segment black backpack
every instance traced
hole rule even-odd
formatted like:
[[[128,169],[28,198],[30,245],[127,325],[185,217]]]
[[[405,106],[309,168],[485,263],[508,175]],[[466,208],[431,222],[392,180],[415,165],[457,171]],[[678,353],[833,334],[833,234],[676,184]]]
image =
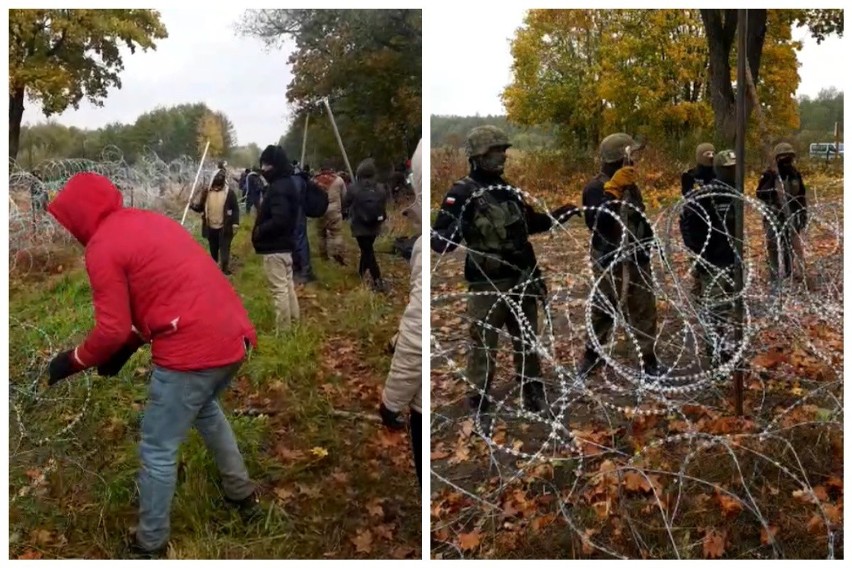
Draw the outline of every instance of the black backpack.
[[[305,215],[312,218],[318,218],[324,216],[328,208],[328,194],[318,185],[312,181],[306,179],[300,175],[294,176],[301,181],[303,188],[303,195],[302,203]]]
[[[386,220],[387,216],[386,209],[386,199],[384,194],[375,184],[364,184],[356,194],[355,204],[355,217],[361,222],[369,226],[379,224]]]

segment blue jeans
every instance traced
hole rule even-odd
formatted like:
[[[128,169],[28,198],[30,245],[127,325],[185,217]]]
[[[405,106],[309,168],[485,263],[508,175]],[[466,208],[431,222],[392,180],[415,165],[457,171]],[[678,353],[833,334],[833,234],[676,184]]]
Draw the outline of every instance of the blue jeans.
[[[169,537],[171,504],[176,486],[178,449],[194,424],[208,449],[212,453],[221,475],[224,493],[229,499],[240,500],[250,496],[255,488],[249,477],[232,429],[217,401],[219,394],[227,388],[242,362],[222,367],[194,372],[178,372],[155,366],[149,388],[149,399],[144,412],[140,450],[141,468],[138,481],[140,496],[140,516],[136,536],[138,545],[145,550],[156,550],[166,546]]]

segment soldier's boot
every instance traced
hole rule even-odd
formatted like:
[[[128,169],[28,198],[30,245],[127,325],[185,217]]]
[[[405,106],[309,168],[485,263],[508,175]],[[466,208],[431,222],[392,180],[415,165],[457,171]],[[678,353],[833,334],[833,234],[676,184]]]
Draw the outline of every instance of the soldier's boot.
[[[524,408],[530,412],[539,414],[544,412],[549,409],[546,401],[546,397],[543,382],[536,380],[524,382],[522,386],[522,399]]]

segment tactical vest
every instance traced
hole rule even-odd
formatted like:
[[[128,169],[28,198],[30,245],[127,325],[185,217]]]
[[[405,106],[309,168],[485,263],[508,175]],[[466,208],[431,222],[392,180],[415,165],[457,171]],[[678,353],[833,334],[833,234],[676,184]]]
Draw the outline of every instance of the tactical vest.
[[[471,210],[462,226],[462,235],[474,259],[486,274],[497,271],[514,257],[524,251],[528,242],[529,234],[525,212],[519,199],[508,199],[501,201],[495,196],[493,191],[481,191],[482,185],[467,176],[460,183],[476,185],[476,189],[466,206]]]

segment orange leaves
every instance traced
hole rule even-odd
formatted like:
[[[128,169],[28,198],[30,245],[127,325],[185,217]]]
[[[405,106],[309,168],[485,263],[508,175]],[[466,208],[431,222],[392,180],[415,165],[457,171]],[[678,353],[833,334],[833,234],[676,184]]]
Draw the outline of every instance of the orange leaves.
[[[773,368],[782,363],[786,363],[788,360],[787,354],[777,350],[771,350],[760,354],[759,354],[752,358],[751,362],[752,366],[763,368],[768,370]]]
[[[725,552],[727,535],[725,531],[720,531],[714,528],[705,529],[705,536],[703,540],[703,552],[704,558],[712,559],[715,558],[721,558]]]
[[[482,539],[482,535],[478,528],[474,531],[460,534],[458,543],[461,550],[466,552],[474,550],[479,547]]]
[[[762,545],[770,545],[775,538],[778,531],[778,527],[769,525],[768,532],[766,528],[761,528],[760,535],[760,541]]]
[[[716,497],[721,509],[722,513],[725,518],[732,518],[737,516],[743,509],[743,503],[738,499],[725,494],[719,491],[717,491]]]

